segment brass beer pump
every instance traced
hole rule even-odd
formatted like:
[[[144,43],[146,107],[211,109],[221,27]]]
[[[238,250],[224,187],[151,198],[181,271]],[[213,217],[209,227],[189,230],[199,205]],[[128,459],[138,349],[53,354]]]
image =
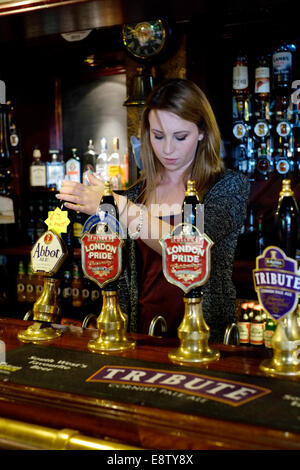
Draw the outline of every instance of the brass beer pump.
[[[119,235],[122,229],[118,221],[118,217],[117,208],[115,204],[109,182],[106,182],[102,199],[97,214],[89,218],[84,227],[81,242],[82,267],[85,276],[98,284],[101,288],[103,301],[102,308],[97,320],[98,338],[88,341],[88,349],[92,352],[102,354],[135,348],[135,342],[127,337],[127,316],[121,309],[119,303],[119,289],[117,281],[121,273],[122,267],[122,248],[124,243]],[[93,233],[93,228],[96,228],[96,233]]]
[[[183,223],[175,227],[173,231],[161,240],[163,269],[164,274],[168,281],[182,289],[184,293],[184,312],[183,319],[178,329],[178,337],[180,341],[180,347],[169,352],[169,357],[172,362],[180,364],[196,365],[218,360],[220,356],[219,352],[210,348],[209,341],[210,330],[203,316],[201,286],[206,283],[210,275],[211,263],[210,251],[213,243],[205,233],[201,233],[196,224],[199,204],[194,181],[188,181],[183,208]],[[186,253],[179,257],[176,253]]]
[[[62,334],[59,329],[53,328],[52,324],[58,321],[60,313],[60,307],[58,301],[58,280],[53,277],[57,272],[67,257],[67,250],[64,243],[59,234],[62,230],[66,231],[66,227],[69,222],[67,215],[67,211],[62,211],[58,207],[53,211],[49,212],[50,215],[46,221],[49,229],[40,237],[34,245],[31,251],[31,261],[33,272],[41,274],[44,278],[44,285],[43,290],[40,296],[34,304],[32,310],[34,323],[25,330],[18,333],[18,339],[22,342],[42,343],[56,339]]]

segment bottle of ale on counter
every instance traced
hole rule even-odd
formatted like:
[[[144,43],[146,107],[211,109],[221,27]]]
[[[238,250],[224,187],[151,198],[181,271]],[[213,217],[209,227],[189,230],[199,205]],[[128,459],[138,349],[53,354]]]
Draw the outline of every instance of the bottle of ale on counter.
[[[248,307],[248,303],[243,303],[241,306],[241,311],[240,318],[237,324],[238,325],[240,340],[240,344],[243,345],[249,345],[250,333],[250,320],[247,311]]]
[[[256,304],[253,308],[254,314],[250,327],[250,345],[253,346],[263,346],[264,342],[264,332],[265,324],[262,317],[261,306]]]
[[[182,223],[188,226],[183,229],[186,234],[189,226],[189,225],[193,225],[199,229],[202,234],[203,230],[203,226],[201,222],[202,220],[201,205],[197,194],[195,181],[189,180],[187,184],[187,188],[185,194],[185,196],[182,207]],[[194,231],[192,228],[192,234]]]
[[[282,249],[288,257],[295,259],[296,255],[296,251],[299,246],[300,233],[299,210],[293,191],[291,188],[291,181],[288,179],[284,179],[282,183],[282,188],[279,197],[278,205],[275,214],[274,223],[275,221],[275,240],[274,238],[275,245]]]

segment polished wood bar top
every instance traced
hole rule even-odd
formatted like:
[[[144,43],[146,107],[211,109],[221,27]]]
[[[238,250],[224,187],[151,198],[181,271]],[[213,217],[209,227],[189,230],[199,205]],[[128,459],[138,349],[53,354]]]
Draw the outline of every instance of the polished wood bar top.
[[[187,450],[216,449],[224,450],[231,449],[300,449],[300,432],[290,432],[285,429],[273,429],[267,426],[207,417],[196,414],[133,404],[121,400],[105,399],[57,390],[53,391],[42,387],[10,382],[0,375],[0,417],[54,429],[73,429],[87,436],[97,439],[107,440],[136,448],[149,449]],[[221,359],[201,368],[207,371],[238,374],[243,376],[245,383],[249,376],[260,377],[265,376],[258,367],[262,360],[272,354],[269,350],[243,346],[215,345],[221,354]],[[120,353],[115,353],[111,356],[119,356],[126,360],[136,360],[163,364],[164,370],[171,366],[167,353],[179,344],[177,340],[169,340],[143,335],[130,335],[136,342],[136,348]],[[97,336],[97,330],[66,326],[59,326],[64,333],[45,347],[59,348],[68,350],[88,352],[87,342]],[[4,318],[0,318],[0,340],[5,343],[6,351],[12,351],[22,346],[17,337],[19,331],[28,327],[33,322]],[[269,381],[275,380],[270,377]]]

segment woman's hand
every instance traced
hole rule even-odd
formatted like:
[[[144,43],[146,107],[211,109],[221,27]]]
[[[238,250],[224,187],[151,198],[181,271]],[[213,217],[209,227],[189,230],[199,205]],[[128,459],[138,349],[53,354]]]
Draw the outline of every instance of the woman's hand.
[[[60,193],[55,196],[60,200],[66,201],[65,206],[66,208],[71,209],[85,213],[89,215],[95,214],[98,208],[102,195],[104,187],[104,183],[92,174],[88,174],[88,179],[91,185],[84,185],[80,183],[68,180],[64,180],[61,187]]]

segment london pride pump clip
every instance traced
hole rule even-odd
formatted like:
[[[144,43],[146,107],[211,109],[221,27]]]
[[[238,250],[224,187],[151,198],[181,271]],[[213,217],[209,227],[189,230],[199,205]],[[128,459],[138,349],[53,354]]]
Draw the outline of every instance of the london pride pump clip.
[[[98,337],[94,340],[90,340],[88,344],[88,348],[91,352],[103,354],[115,351],[121,351],[134,348],[136,342],[127,337],[127,316],[121,309],[119,303],[119,290],[117,281],[122,271],[122,253],[124,233],[117,216],[118,212],[113,200],[110,183],[106,181],[103,196],[96,214],[90,217],[86,222],[83,228],[83,234],[81,238],[81,252],[82,268],[85,276],[94,282],[101,288],[103,301],[102,308],[97,320]]]

